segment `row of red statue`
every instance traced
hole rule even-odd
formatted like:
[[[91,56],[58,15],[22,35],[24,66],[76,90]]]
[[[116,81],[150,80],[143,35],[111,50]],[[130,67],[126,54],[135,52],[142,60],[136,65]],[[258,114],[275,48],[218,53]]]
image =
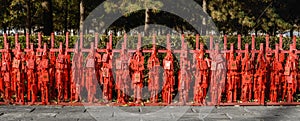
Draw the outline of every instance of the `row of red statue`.
[[[179,67],[177,74],[175,71],[175,57],[168,41],[167,46],[166,55],[162,61],[157,57],[158,53],[154,40],[151,55],[147,61],[147,65],[144,65],[145,59],[143,52],[140,48],[140,40],[136,51],[132,53],[126,49],[126,42],[124,42],[117,58],[114,58],[114,50],[107,43],[107,48],[99,51],[92,42],[89,51],[81,52],[75,49],[72,56],[67,49],[62,49],[62,42],[57,52],[52,49],[48,49],[45,43],[43,48],[34,49],[33,44],[25,49],[21,49],[20,43],[16,42],[16,48],[12,50],[6,42],[2,50],[0,85],[0,93],[3,100],[9,103],[17,103],[26,104],[24,102],[48,104],[52,100],[59,102],[98,102],[100,98],[105,102],[110,102],[115,98],[117,103],[123,104],[132,101],[138,103],[143,102],[145,96],[143,90],[146,83],[150,98],[150,103],[158,103],[161,96],[161,101],[167,104],[172,103],[177,93],[178,101],[183,104],[191,102],[195,104],[205,105],[209,103],[214,104],[244,102],[256,102],[262,104],[266,102],[294,102],[296,94],[300,91],[300,81],[298,73],[298,59],[295,46],[291,43],[289,53],[283,53],[278,44],[276,44],[276,50],[274,54],[261,43],[259,52],[250,52],[246,43],[244,52],[236,52],[232,43],[229,51],[221,53],[216,43],[215,49],[205,50],[204,44],[200,44],[200,49],[192,50],[194,57],[189,58],[190,51],[187,49],[187,45],[182,41],[182,49],[180,50]],[[144,73],[147,68],[149,71],[148,76],[148,80],[144,80],[146,76]],[[163,67],[163,77],[160,76],[160,67]],[[87,56],[83,56],[86,52]],[[130,97],[134,97],[131,101]]]

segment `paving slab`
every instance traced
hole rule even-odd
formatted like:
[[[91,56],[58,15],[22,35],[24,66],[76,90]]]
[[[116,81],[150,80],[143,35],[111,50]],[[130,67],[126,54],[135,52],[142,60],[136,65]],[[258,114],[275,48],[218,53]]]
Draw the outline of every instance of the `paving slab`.
[[[17,112],[28,112],[32,111],[35,107],[27,106],[15,106],[9,105],[11,106],[0,106],[0,113],[4,113]]]
[[[44,121],[120,121],[179,121],[212,121],[216,120],[221,121],[230,121],[228,120],[237,121],[289,121],[300,120],[300,107],[294,106],[242,106],[214,107],[186,106],[157,106],[149,107],[145,106],[135,107],[121,107],[99,106],[22,106],[4,105],[0,107],[0,121],[8,121],[12,120],[14,121],[18,120],[25,121],[31,120]]]

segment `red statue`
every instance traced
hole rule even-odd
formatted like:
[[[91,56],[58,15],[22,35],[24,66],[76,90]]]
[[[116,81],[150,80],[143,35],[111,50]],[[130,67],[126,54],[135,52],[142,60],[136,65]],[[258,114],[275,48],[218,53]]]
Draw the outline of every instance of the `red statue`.
[[[282,69],[283,68],[281,73],[281,77],[278,78],[281,78],[279,88],[278,86],[279,94],[280,96],[282,101],[285,99],[287,90],[286,91],[287,80],[285,78],[284,71],[285,71],[284,69],[285,65],[284,65],[286,57],[285,59],[285,53],[282,53],[282,51],[279,55],[279,61],[282,65]]]
[[[116,87],[118,95],[117,96],[117,102],[120,103],[124,103],[128,102],[129,87],[128,83],[129,84],[131,79],[130,78],[130,74],[128,64],[129,58],[128,58],[129,56],[126,49],[123,48],[121,52],[122,52],[120,56],[121,57],[116,60]]]
[[[63,85],[64,99],[65,101],[68,100],[69,96],[67,95],[69,95],[70,87],[70,80],[69,82],[70,78],[70,66],[71,62],[69,61],[71,61],[70,56],[67,51],[68,50],[65,50],[64,61],[65,62],[64,65],[64,70],[63,68],[64,72],[63,70],[64,75],[64,79],[62,80],[64,80]]]
[[[183,48],[182,52],[181,52],[180,69],[178,73],[178,84],[179,98],[179,102],[183,104],[183,105],[186,104],[189,99],[188,96],[189,96],[189,92],[191,79],[191,75],[190,71],[191,67],[190,62],[187,58],[188,54],[187,50],[187,46],[185,43],[182,48]]]
[[[49,71],[48,73],[49,66],[49,62],[47,54],[46,45],[44,45],[44,51],[43,49],[42,59],[39,64],[39,66],[41,70],[41,75],[39,77],[39,81],[40,79],[42,83],[41,88],[41,98],[42,104],[48,104],[49,99],[48,95],[49,97],[49,91],[48,87],[49,81]]]
[[[222,95],[225,91],[224,86],[225,88],[225,79],[226,75],[225,68],[225,64],[223,56],[220,54],[218,44],[215,45],[216,48],[213,53],[212,52],[210,56],[211,58],[211,64],[210,68],[211,72],[211,80],[210,84],[211,86],[210,91],[211,103],[213,104],[217,104],[219,105],[221,101]]]
[[[77,59],[78,60],[76,66],[77,64],[77,69],[78,73],[76,74],[78,74],[77,83],[76,87],[78,88],[77,90],[79,97],[80,101],[82,99],[81,94],[82,89],[85,85],[85,81],[83,80],[85,80],[83,70],[84,72],[83,62],[84,64],[83,60],[83,56],[82,53],[79,53]]]
[[[278,56],[278,51],[275,52],[275,57],[273,63],[272,62],[271,75],[270,92],[269,97],[271,102],[277,102],[277,100],[281,90],[281,82],[280,82],[283,78],[282,79],[284,69],[283,67],[283,63],[281,62],[280,61],[278,57],[279,55]],[[278,49],[278,44],[276,46]]]
[[[34,76],[39,78],[37,78],[37,92],[36,93],[42,92],[41,91],[42,81],[39,77],[41,76],[41,67],[39,66],[37,66],[35,72],[36,75]],[[42,57],[42,52],[40,48],[36,51],[35,63],[37,64],[41,63]]]
[[[84,86],[84,82],[82,78],[83,78],[82,75],[82,63],[83,65],[82,58],[82,54],[77,52],[79,51],[76,48],[75,50],[72,61],[72,66],[70,79],[71,81],[71,95],[70,99],[72,103],[72,101],[77,102],[80,100],[81,100],[81,87],[85,87]],[[83,82],[82,86],[81,86],[82,80]],[[78,46],[76,45],[75,45],[76,47]]]
[[[117,58],[115,63],[116,68],[116,72],[115,70],[116,76],[116,85],[115,87],[117,91],[117,102],[119,103],[123,103],[125,102],[122,94],[123,92],[122,93],[123,80],[122,75],[123,77],[122,72],[123,74],[122,64],[122,60],[124,55],[123,52],[124,50],[122,49],[120,56],[118,59]]]
[[[16,99],[17,103],[18,101],[23,103],[25,102],[24,97],[25,87],[24,83],[25,83],[23,78],[23,72],[25,67],[23,62],[24,60],[23,56],[24,56],[22,51],[21,50],[20,44],[18,43],[16,47],[17,49],[14,54],[15,56],[13,60],[12,67],[12,87],[14,92],[18,91],[17,92],[16,95]]]
[[[55,52],[50,50],[50,54],[49,56],[50,60],[49,67],[49,93],[50,99],[54,99],[56,96],[55,89],[56,91],[56,83],[55,81],[56,77],[55,79],[56,69],[56,59]]]
[[[254,100],[260,103],[261,104],[263,104],[265,101],[265,93],[266,85],[265,87],[266,81],[266,72],[267,64],[266,60],[264,56],[263,49],[263,43],[260,48],[260,52],[258,53],[257,60],[256,69],[255,67],[256,71],[256,72],[254,76]]]
[[[298,57],[296,53],[295,55],[295,48],[294,50],[293,45],[291,45],[290,48],[289,54],[286,61],[285,68],[285,69],[284,73],[287,84],[286,89],[285,88],[287,95],[286,93],[286,97],[283,99],[286,99],[287,102],[293,102],[293,96],[296,92],[297,88],[297,81],[298,61]]]
[[[252,63],[252,61],[250,60],[248,48],[248,44],[247,43],[245,47],[246,53],[245,51],[244,58],[242,60],[242,65],[241,63],[242,69],[242,87],[241,100],[242,102],[246,102],[252,99],[252,93],[253,75],[252,73],[253,69],[251,65]]]
[[[204,104],[205,102],[206,95],[208,86],[208,73],[209,75],[208,70],[210,65],[209,63],[209,59],[204,57],[204,53],[205,55],[203,44],[200,45],[200,49],[197,53],[196,58],[196,70],[195,77],[194,94],[194,102],[198,104]]]
[[[70,75],[70,102],[74,102],[72,101],[76,102],[79,101],[79,97],[78,93],[79,94],[77,90],[80,90],[79,89],[79,88],[77,89],[77,85],[80,85],[77,83],[78,81],[77,82],[78,78],[77,72],[78,74],[76,62],[78,57],[77,52],[74,52],[72,63],[72,65],[70,73],[71,77]]]
[[[167,54],[163,61],[164,71],[164,85],[162,91],[162,98],[164,103],[166,103],[170,104],[172,101],[172,96],[173,98],[172,94],[174,90],[175,81],[174,74],[174,64],[173,66],[174,62],[173,57],[171,50],[167,50]]]
[[[10,102],[11,100],[11,56],[9,46],[10,45],[6,44],[4,52],[2,54],[2,65],[1,67],[2,75],[5,87],[5,91],[4,98],[5,102]]]
[[[98,83],[96,78],[94,77],[95,75],[95,65],[94,50],[92,49],[90,53],[88,55],[86,59],[86,66],[84,71],[85,71],[86,88],[88,92],[88,97],[87,101],[90,103],[95,102],[96,100],[95,96],[96,92],[96,88]]]
[[[157,103],[158,99],[159,87],[160,86],[159,81],[159,71],[160,63],[158,58],[157,57],[157,51],[155,47],[155,45],[152,46],[154,46],[152,51],[152,55],[150,57],[148,61],[148,65],[147,66],[149,70],[148,88],[148,89],[150,93],[150,102],[155,103]]]
[[[112,98],[113,84],[112,67],[112,53],[110,49],[106,49],[106,52],[103,54],[102,59],[102,64],[103,64],[101,69],[102,73],[103,81],[103,95],[102,95],[104,100],[107,102],[107,101],[111,101],[113,97]]]
[[[234,55],[233,44],[231,44],[230,56],[228,62],[227,79],[226,88],[227,88],[226,92],[227,102],[231,103],[232,101],[235,102],[237,101],[238,86],[239,82],[238,84],[239,78],[239,74],[238,70],[239,66],[238,63],[239,65],[238,59],[235,59]]]
[[[99,84],[102,85],[103,85],[103,76],[101,68],[102,68],[103,64],[101,54],[97,53],[95,53],[95,59],[96,61],[95,66],[96,76]]]
[[[27,63],[26,67],[27,83],[28,88],[27,93],[27,98],[29,102],[29,99],[32,103],[33,105],[37,99],[37,93],[38,95],[37,88],[37,82],[35,72],[36,70],[35,66],[35,62],[36,58],[35,53],[32,48],[28,53],[26,59],[26,65]]]
[[[145,68],[144,67],[144,56],[142,54],[141,50],[136,50],[136,52],[130,60],[130,67],[133,72],[132,73],[132,84],[131,86],[134,92],[134,100],[136,103],[140,103],[142,100],[141,101],[142,96],[143,80],[143,72]]]
[[[64,74],[65,62],[66,64],[65,59],[65,55],[64,57],[62,46],[60,46],[59,52],[58,56],[56,60],[56,71],[55,75],[56,79],[56,88],[58,93],[57,98],[57,102],[60,103],[61,98],[62,100],[63,92],[63,84],[64,76],[65,76]]]

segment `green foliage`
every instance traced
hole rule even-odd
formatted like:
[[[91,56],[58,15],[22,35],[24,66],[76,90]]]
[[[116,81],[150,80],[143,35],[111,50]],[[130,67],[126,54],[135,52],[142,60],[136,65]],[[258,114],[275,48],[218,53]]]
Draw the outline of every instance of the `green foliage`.
[[[274,4],[276,3],[272,0],[264,0],[260,1],[254,0],[243,1],[243,2],[235,0],[229,0],[225,1],[221,0],[217,1],[218,0],[212,0],[214,1],[210,1],[209,5],[210,15],[212,16],[213,20],[217,22],[217,26],[221,29],[220,30],[225,32],[226,33],[238,32],[240,33],[247,34],[252,31],[257,31],[261,30],[263,32],[268,33],[274,35],[277,31],[282,32],[290,27],[290,24],[281,17],[279,15],[277,11],[277,7]]]
[[[252,37],[250,36],[242,36],[242,41],[240,42],[242,42],[241,46],[242,44],[242,49],[246,48],[245,47],[245,44],[248,43],[249,45],[249,49],[251,49],[252,45]],[[227,46],[228,48],[226,49],[230,49],[230,44],[233,43],[234,43],[235,48],[237,48],[237,44],[238,38],[237,36],[228,36],[227,39],[228,43],[227,41]],[[265,40],[265,36],[257,36],[259,37],[255,37],[255,49],[259,50],[260,48],[260,43],[264,43],[264,45],[266,41]],[[275,49],[275,44],[278,43],[279,43],[279,37],[275,37],[271,36],[269,40],[269,46],[270,48]],[[283,48],[284,50],[288,50],[289,49],[289,45],[292,44],[291,38],[285,37],[283,39]],[[298,39],[300,39],[299,37]]]
[[[65,47],[65,36],[55,36],[55,48],[57,48],[59,47],[59,43],[62,42],[64,47]],[[69,48],[73,48],[78,38],[77,36],[70,36],[69,39]],[[19,38],[18,40],[20,44],[22,49],[25,49],[26,47],[26,37],[24,36],[19,36]],[[51,46],[51,40],[49,36],[43,36],[42,39],[42,45],[43,47],[43,43],[47,43],[47,47],[50,48]],[[8,36],[8,40],[7,41],[10,45],[11,48],[9,49],[15,48],[15,37],[13,36]],[[36,36],[30,36],[30,43],[34,43],[33,44],[36,49],[38,46],[38,37]],[[3,41],[3,37],[1,35],[0,40],[0,48],[3,49],[4,47]]]
[[[118,10],[123,11],[128,14],[125,16],[127,16],[133,13],[142,8],[145,8],[152,9],[154,13],[156,9],[157,10],[164,5],[158,0],[135,0],[131,1],[125,0],[121,0],[117,2],[119,3],[107,2],[104,3],[105,11],[105,12],[109,13],[113,13],[117,11],[114,10]],[[119,5],[121,6],[118,6]]]
[[[170,41],[172,50],[177,50],[181,49],[181,37],[179,36],[171,36]],[[135,36],[127,36],[127,49],[137,49],[138,36],[137,35]],[[158,49],[166,49],[166,36],[157,36],[156,39],[156,44]],[[106,48],[106,43],[109,42],[109,36],[103,35],[99,35],[98,39],[98,48]],[[152,47],[152,37],[142,37],[142,49],[151,49]],[[121,44],[124,40],[123,37],[119,36],[113,36],[113,48],[116,49],[121,49]],[[195,44],[195,36],[185,36],[185,42],[187,42],[189,47],[189,49],[195,49],[196,45]],[[90,47],[89,43],[95,41],[95,39],[94,35],[86,35],[83,40],[84,46],[82,47],[86,48]],[[237,45],[238,37],[236,36],[227,36],[227,47],[228,51],[230,48],[230,43],[234,43],[235,48],[237,49]],[[55,36],[55,48],[59,48],[59,43],[61,42],[63,43],[63,47],[65,47],[66,38],[65,36],[61,36],[57,35],[59,36]],[[242,49],[244,49],[245,44],[248,43],[249,45],[249,49],[251,49],[252,36],[242,36]],[[79,36],[70,36],[69,39],[69,48],[74,48],[75,43],[80,41],[79,40]],[[284,51],[289,49],[289,45],[292,44],[292,40],[288,37],[284,37],[283,40],[283,47]],[[261,43],[265,43],[265,36],[259,36],[255,38],[256,41],[255,46],[258,51]],[[275,49],[275,44],[280,42],[279,41],[279,37],[275,37],[271,36],[269,41],[270,45],[269,44],[270,48]],[[210,37],[206,36],[201,36],[199,40],[200,42],[205,44],[206,48],[208,48],[209,40]],[[33,43],[35,48],[38,47],[38,37],[34,35],[30,37],[30,43]],[[42,44],[47,42],[47,47],[50,48],[51,44],[51,40],[49,36],[43,36],[42,39]],[[19,41],[23,50],[26,46],[26,37],[24,36],[19,36]],[[15,47],[15,37],[13,36],[8,36],[8,42],[10,43],[10,47],[13,48]],[[3,49],[3,38],[4,37],[0,36],[0,48]],[[297,41],[297,48],[300,49],[300,41]],[[297,38],[297,40],[300,40],[300,38]],[[221,40],[223,42],[222,37]]]

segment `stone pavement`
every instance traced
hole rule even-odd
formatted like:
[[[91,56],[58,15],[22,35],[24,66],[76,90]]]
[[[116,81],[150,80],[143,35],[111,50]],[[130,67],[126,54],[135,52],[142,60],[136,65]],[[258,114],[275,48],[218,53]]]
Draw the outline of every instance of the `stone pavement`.
[[[161,107],[157,106],[151,107],[119,107],[97,106],[11,106],[6,106],[2,105],[0,108],[0,121],[17,120],[23,120],[25,121],[29,120],[48,121],[88,121],[90,120],[95,121],[99,120],[100,121],[112,120],[117,121],[154,121],[160,120],[164,121],[168,120],[189,121],[197,121],[206,120],[210,121],[217,120],[223,120],[221,121],[231,120],[240,121],[238,120],[249,121],[259,121],[264,120],[269,121],[286,121],[288,120],[293,121],[300,120],[300,107],[296,106],[255,106],[241,107],[237,106],[219,107],[202,107],[180,106],[173,106]]]

